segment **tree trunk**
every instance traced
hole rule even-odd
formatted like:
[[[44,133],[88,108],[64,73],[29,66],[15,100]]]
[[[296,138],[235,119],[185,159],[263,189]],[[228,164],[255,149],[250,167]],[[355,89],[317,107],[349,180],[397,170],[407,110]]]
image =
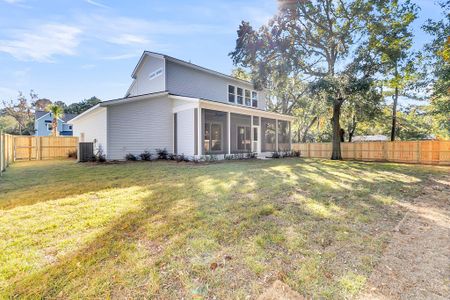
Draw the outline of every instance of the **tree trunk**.
[[[340,117],[340,113],[343,100],[339,99],[333,103],[333,116],[331,120],[332,124],[333,131],[332,146],[332,154],[331,159],[334,160],[342,160],[341,151],[341,134]]]
[[[348,132],[348,142],[352,142],[352,138],[356,129],[356,125],[357,125],[356,121],[356,117],[354,113],[352,117],[352,122],[350,127],[349,125]]]
[[[57,119],[55,118],[53,118],[52,125],[52,134],[53,136],[57,136],[57,124],[58,126]]]
[[[317,116],[315,116],[310,123],[305,129],[303,133],[302,142],[305,143],[306,143],[306,140],[307,134],[312,126],[313,126],[317,119],[318,119]]]
[[[396,129],[396,116],[397,110],[398,94],[399,92],[398,87],[395,87],[395,92],[393,102],[392,120],[391,137],[391,141],[395,141]]]

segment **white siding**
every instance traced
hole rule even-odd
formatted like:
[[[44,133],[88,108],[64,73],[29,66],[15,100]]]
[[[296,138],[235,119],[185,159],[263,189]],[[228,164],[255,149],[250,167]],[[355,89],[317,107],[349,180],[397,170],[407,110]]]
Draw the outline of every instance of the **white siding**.
[[[151,56],[146,56],[142,64],[136,74],[136,78],[133,82],[131,86],[130,92],[130,96],[134,96],[157,92],[163,91],[166,89],[165,84],[165,60],[162,58],[158,58]],[[149,75],[158,70],[162,70],[162,73],[158,76],[151,79]]]
[[[173,148],[173,124],[172,101],[166,96],[122,104],[112,105],[108,106],[108,131],[108,152],[107,159],[124,159],[125,155],[129,153],[137,155],[145,151],[155,152],[155,149],[161,149],[165,148],[171,152]]]
[[[195,138],[194,131],[194,109],[188,109],[178,112],[177,115],[177,150],[178,154],[182,154],[190,156],[194,156],[194,142]]]
[[[99,107],[81,117],[69,123],[73,125],[73,135],[79,137],[84,136],[84,142],[93,142],[95,138],[97,141],[95,147],[97,150],[100,145],[102,147],[104,154],[107,154],[107,136],[106,132],[107,120],[107,109],[103,107]],[[80,138],[80,142],[82,141]]]

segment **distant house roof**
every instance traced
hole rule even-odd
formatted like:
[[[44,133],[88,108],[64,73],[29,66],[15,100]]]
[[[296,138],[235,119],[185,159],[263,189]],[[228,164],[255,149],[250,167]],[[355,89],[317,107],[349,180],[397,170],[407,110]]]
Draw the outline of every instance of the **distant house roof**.
[[[65,113],[61,119],[62,121],[66,122],[66,123],[78,115],[74,114]],[[35,111],[35,119],[37,120],[42,117],[48,114],[50,112],[44,111]]]
[[[361,141],[387,141],[388,139],[388,137],[384,135],[368,135],[364,136],[354,136],[352,140],[352,141],[356,142]]]

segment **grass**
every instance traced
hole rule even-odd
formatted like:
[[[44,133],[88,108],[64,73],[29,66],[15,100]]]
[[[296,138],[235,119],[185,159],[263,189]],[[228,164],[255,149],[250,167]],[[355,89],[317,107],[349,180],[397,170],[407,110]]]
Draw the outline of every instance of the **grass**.
[[[302,294],[322,298],[348,298],[358,293],[376,264],[395,224],[403,217],[396,203],[413,198],[427,182],[430,176],[439,178],[448,172],[448,168],[441,167],[293,159],[278,160],[228,162],[205,165],[178,164],[169,162],[145,162],[99,165],[75,163],[71,161],[52,161],[15,163],[0,180],[0,298],[14,297],[33,298],[219,298],[244,298],[257,296],[276,279],[280,279]]]

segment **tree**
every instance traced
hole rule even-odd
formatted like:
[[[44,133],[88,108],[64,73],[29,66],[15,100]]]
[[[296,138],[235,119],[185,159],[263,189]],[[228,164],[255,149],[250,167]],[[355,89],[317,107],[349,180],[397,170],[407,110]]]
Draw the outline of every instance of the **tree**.
[[[439,4],[445,17],[439,21],[428,20],[423,28],[427,33],[433,36],[433,40],[429,43],[425,45],[424,51],[426,54],[427,62],[425,75],[426,77],[425,84],[431,89],[429,113],[433,116],[434,120],[433,128],[436,133],[443,138],[450,138],[450,120],[448,116],[450,115],[450,25],[450,2],[441,1]]]
[[[53,119],[52,120],[52,134],[53,136],[57,136],[58,132],[57,130],[58,124],[58,119],[62,118],[64,114],[63,108],[55,104],[49,104],[51,105],[47,106],[46,110],[51,113]]]
[[[14,134],[18,125],[17,121],[12,117],[10,116],[1,116],[0,114],[0,132],[2,131],[7,133]]]
[[[373,22],[369,23],[369,29],[370,33],[369,46],[379,53],[382,67],[381,73],[385,79],[384,81],[389,89],[393,90],[392,97],[393,101],[392,114],[391,141],[395,140],[398,101],[399,95],[404,94],[406,88],[409,82],[414,79],[414,54],[410,51],[412,44],[412,39],[413,35],[410,26],[413,21],[417,18],[418,7],[407,0],[401,3],[397,0],[390,1],[375,1],[378,8],[382,13],[375,18]]]
[[[17,121],[18,127],[18,134],[20,135],[25,134],[30,135],[34,133],[33,123],[33,119],[34,115],[33,107],[29,105],[28,99],[19,90],[19,94],[16,100],[2,101],[3,107],[2,111],[2,115],[9,116],[13,118]],[[29,95],[32,103],[37,97],[37,95],[31,90]]]
[[[95,96],[88,99],[85,99],[77,103],[73,103],[69,105],[64,109],[65,113],[76,114],[78,115],[96,105],[102,101]]]
[[[52,101],[48,99],[44,98],[42,98],[37,100],[33,102],[32,103],[33,108],[34,106],[35,111],[44,111],[48,105],[52,104]]]
[[[235,50],[230,53],[234,63],[243,67],[251,68],[253,77],[261,85],[266,85],[269,74],[278,73],[288,75],[301,74],[323,101],[329,104],[333,111],[331,120],[333,131],[332,138],[333,144],[332,159],[341,159],[340,142],[341,129],[340,122],[341,107],[351,94],[372,86],[371,77],[376,71],[375,59],[366,48],[368,37],[367,23],[380,11],[374,12],[374,7],[370,1],[359,0],[347,1],[319,0],[306,0],[304,1],[279,1],[288,5],[281,6],[280,12],[268,23],[255,31],[248,22],[243,21],[239,27]]]

